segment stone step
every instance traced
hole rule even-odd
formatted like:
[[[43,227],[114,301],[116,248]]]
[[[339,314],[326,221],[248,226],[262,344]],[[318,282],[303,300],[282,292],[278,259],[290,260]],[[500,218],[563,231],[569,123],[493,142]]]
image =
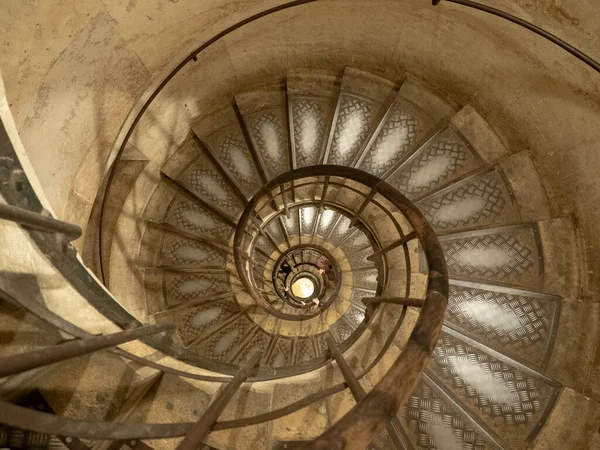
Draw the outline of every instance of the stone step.
[[[394,83],[372,74],[352,68],[345,68],[335,113],[325,153],[324,162],[330,164],[351,166],[359,157],[364,144],[375,130],[393,99],[397,88]]]
[[[183,147],[170,158],[162,168],[162,172],[187,195],[193,198],[197,202],[202,204],[230,224],[235,224],[234,218],[241,214],[244,204],[237,190],[223,174],[194,138],[185,143]],[[195,159],[187,154],[198,155]]]
[[[338,97],[341,80],[337,75],[312,71],[296,71],[287,74],[286,79],[289,125],[291,141],[293,168],[299,168],[319,164],[322,160],[328,140]]]
[[[245,92],[235,96],[235,101],[244,125],[250,139],[251,145],[266,176],[270,180],[283,173],[288,172],[291,168],[286,106],[287,102],[285,89],[280,84],[263,88],[259,90]]]
[[[223,174],[234,187],[239,192],[249,200],[262,186],[266,179],[259,162],[253,153],[254,149],[247,139],[246,131],[243,127],[239,111],[232,107],[228,106],[200,120],[192,126],[192,130],[202,143],[212,161],[220,167]]]
[[[374,175],[384,179],[394,172],[400,164],[433,135],[442,124],[446,123],[454,113],[454,109],[444,100],[428,88],[413,78],[409,77],[405,81],[386,111],[384,116],[380,118],[376,129],[363,149],[357,167]]]

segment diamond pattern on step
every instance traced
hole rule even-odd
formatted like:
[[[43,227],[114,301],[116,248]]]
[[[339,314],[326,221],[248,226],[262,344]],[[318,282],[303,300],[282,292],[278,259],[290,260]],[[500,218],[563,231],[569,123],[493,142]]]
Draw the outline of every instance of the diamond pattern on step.
[[[398,415],[401,424],[415,448],[421,450],[486,450],[490,448],[477,431],[468,425],[460,411],[444,398],[437,394],[425,381],[421,380],[405,405],[400,408]]]
[[[325,333],[317,335],[313,336],[314,344],[316,349],[319,354],[318,356],[329,356],[329,347],[326,341],[325,337]]]
[[[240,317],[236,321],[222,329],[215,335],[207,340],[193,347],[194,349],[205,357],[222,362],[226,362],[231,356],[231,352],[235,350],[241,343],[252,327],[251,322],[245,317]]]
[[[334,131],[333,136],[328,163],[338,165],[350,165],[364,141],[368,137],[372,122],[372,118],[375,106],[372,102],[345,94],[343,94]]]
[[[282,131],[284,129],[280,115],[270,111],[264,111],[252,116],[250,120],[252,122],[251,131],[257,147],[257,149],[261,156],[266,169],[272,178],[289,170],[289,161],[286,142],[287,140]]]
[[[354,285],[367,289],[376,290],[377,284],[378,271],[375,268],[370,270],[364,270],[356,271],[352,273]]]
[[[456,179],[481,166],[479,159],[461,138],[452,129],[447,128],[413,156],[396,172],[387,181],[397,189],[411,199],[428,193],[448,182]]]
[[[302,234],[307,235],[311,235],[314,228],[314,224],[317,217],[317,207],[300,207],[301,226]]]
[[[292,115],[294,139],[297,167],[304,167],[318,164],[321,150],[324,144],[326,133],[326,119],[325,108],[322,103],[313,99],[300,98],[292,100]]]
[[[350,303],[363,312],[363,316],[366,309],[366,305],[362,302],[362,298],[369,297],[374,297],[376,292],[371,291],[354,288],[353,287],[349,301],[352,302]]]
[[[268,255],[270,256],[277,250],[273,244],[269,239],[262,235],[259,235],[256,240],[256,243],[255,248],[257,248],[263,251]]]
[[[318,224],[316,234],[318,236],[324,237],[328,234],[335,222],[339,216],[339,214],[331,210],[326,209],[321,211],[321,213]]]
[[[284,338],[282,337],[278,337],[274,348],[270,358],[267,365],[276,368],[291,365],[291,355],[292,343],[291,339]]]
[[[351,267],[353,269],[369,267],[374,267],[374,263],[366,259],[373,254],[373,250],[370,246],[369,248],[353,253],[347,258],[347,260]]]
[[[345,317],[347,320],[355,329],[364,321],[365,317],[364,309],[360,309],[354,305],[350,305],[345,315]],[[363,297],[372,296],[370,295],[361,295],[363,296],[357,300],[360,301]],[[364,308],[364,303],[363,306]]]
[[[345,238],[356,229],[354,227],[350,228],[351,219],[345,216],[342,216],[339,221],[335,224],[332,232],[328,239],[333,245],[337,246]]]
[[[527,439],[535,426],[542,418],[544,411],[552,406],[552,396],[555,388],[540,378],[519,370],[508,363],[496,359],[481,350],[475,348],[447,333],[443,332],[434,351],[431,370],[452,392],[459,400],[465,404],[488,426],[515,449],[528,447]]]
[[[202,334],[206,330],[239,311],[238,307],[233,300],[228,299],[224,299],[219,301],[198,306],[186,311],[181,311],[176,313],[176,319],[177,327],[182,336],[183,340],[187,344]]]
[[[183,275],[165,273],[165,289],[167,297],[167,305],[171,306],[175,304],[186,302],[209,294],[226,291],[229,289],[228,278],[226,274],[205,274]]]
[[[235,360],[235,364],[239,366],[243,365],[254,352],[258,351],[262,355],[266,352],[268,345],[270,341],[270,335],[269,335],[263,331],[259,331],[250,341]]]
[[[306,363],[310,361],[316,357],[313,345],[312,338],[298,338],[297,343],[297,347],[296,364],[301,364]]]
[[[290,213],[289,217],[282,215],[283,222],[287,232],[288,236],[298,236],[298,208],[290,208]]]
[[[397,450],[397,449],[390,437],[385,427],[377,436],[370,445],[367,449],[370,450]]]
[[[409,154],[416,144],[417,135],[419,135],[418,130],[421,126],[421,120],[415,115],[414,108],[407,107],[405,104],[400,104],[389,116],[361,164],[359,168],[376,176],[381,176],[395,165],[399,161]]]
[[[191,167],[186,170],[182,177],[183,183],[187,186],[202,199],[233,217],[242,212],[242,206],[229,184],[207,158],[205,155],[201,155]]]
[[[483,174],[477,175],[441,191],[421,201],[416,203],[435,230],[446,231],[476,226],[480,227],[488,225],[499,225],[519,221],[519,214],[498,171],[492,170]]]
[[[232,227],[222,222],[215,214],[180,196],[174,200],[165,218],[165,222],[186,230],[194,231],[213,238],[224,240],[228,240],[233,231]]]
[[[351,236],[340,245],[340,248],[348,255],[361,249],[367,246],[370,246],[370,242],[368,238],[365,233],[357,229]]]
[[[305,200],[312,201],[322,192],[322,185],[317,184],[303,185],[304,183],[295,182],[295,197],[296,201],[300,202]],[[306,182],[315,180],[305,180]]]
[[[241,186],[243,193],[249,198],[260,189],[262,183],[250,152],[247,147],[242,132],[235,126],[216,133],[209,138],[210,144],[219,162],[233,177]]]
[[[286,240],[279,222],[278,218],[270,221],[265,228],[267,232],[273,239],[278,245],[286,244]]]
[[[251,264],[255,276],[262,277],[266,277],[264,276],[270,277],[270,275],[264,272],[266,269],[271,270],[272,268],[272,262],[259,252],[254,252],[253,257],[254,261],[258,263],[258,265],[254,264]],[[258,279],[256,279],[256,282],[263,282]]]
[[[178,265],[216,265],[223,266],[226,261],[226,255],[225,253],[205,244],[189,239],[177,237],[177,235],[167,234],[163,242],[161,260],[161,265],[167,265],[171,264]]]
[[[525,224],[524,226],[503,228],[470,233],[463,233],[441,237],[440,242],[445,255],[449,273],[452,277],[465,278],[480,281],[497,282],[532,288],[541,288],[543,283],[542,264],[541,259],[542,255],[536,235],[538,229]]]
[[[348,339],[352,334],[354,330],[345,320],[341,319],[333,324],[330,328],[336,336],[336,342],[341,343]]]
[[[503,353],[512,355],[529,363],[541,366],[551,351],[552,324],[558,319],[559,297],[537,294],[508,289],[496,288],[490,285],[488,289],[451,284],[445,323],[450,326],[469,333],[482,343]]]

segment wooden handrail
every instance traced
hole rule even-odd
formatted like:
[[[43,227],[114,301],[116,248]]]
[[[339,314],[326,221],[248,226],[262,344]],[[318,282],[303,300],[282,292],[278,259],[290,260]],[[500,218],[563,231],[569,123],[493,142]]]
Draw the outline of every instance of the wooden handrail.
[[[381,429],[394,418],[397,411],[414,389],[431,356],[438,338],[444,318],[448,295],[448,281],[447,268],[442,249],[436,235],[424,216],[405,196],[391,186],[372,175],[354,168],[329,165],[321,165],[298,169],[279,176],[268,183],[251,199],[243,213],[234,237],[234,248],[239,248],[244,235],[243,231],[260,199],[283,184],[304,178],[329,176],[350,179],[371,189],[371,198],[379,194],[401,211],[411,225],[422,246],[429,268],[429,282],[419,318],[403,352],[379,383],[345,416],[331,428],[313,442],[303,447],[309,449],[339,448],[350,449],[365,449]],[[245,288],[259,304],[266,303],[256,292],[246,276],[240,252],[234,252],[235,262]]]

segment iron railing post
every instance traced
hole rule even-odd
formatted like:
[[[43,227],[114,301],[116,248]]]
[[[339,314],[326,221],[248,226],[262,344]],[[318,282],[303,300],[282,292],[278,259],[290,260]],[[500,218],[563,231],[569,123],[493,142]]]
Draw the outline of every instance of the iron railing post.
[[[106,335],[74,340],[60,344],[25,353],[8,356],[0,359],[0,378],[20,373],[24,371],[66,360],[75,357],[91,353],[95,351],[109,348],[146,336],[168,331],[174,328],[172,325],[151,325]]]
[[[218,394],[216,399],[212,402],[206,411],[185,438],[178,446],[176,450],[196,450],[202,447],[204,440],[216,423],[220,415],[241,385],[248,377],[251,372],[260,360],[261,352],[255,352],[241,368],[239,372],[234,377],[231,382],[224,386]]]

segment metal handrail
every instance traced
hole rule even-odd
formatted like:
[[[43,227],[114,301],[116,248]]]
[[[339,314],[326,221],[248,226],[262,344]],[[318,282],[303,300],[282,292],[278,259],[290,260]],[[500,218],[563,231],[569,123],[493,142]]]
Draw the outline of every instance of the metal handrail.
[[[303,178],[328,176],[350,179],[371,189],[371,197],[380,194],[403,214],[411,225],[419,240],[428,263],[429,270],[428,275],[429,282],[419,318],[403,352],[384,377],[364,399],[335,425],[305,448],[333,448],[341,439],[350,444],[350,448],[365,448],[382,428],[394,417],[396,412],[412,392],[433,351],[442,326],[448,295],[448,281],[447,268],[442,249],[433,230],[423,215],[407,198],[394,188],[371,174],[349,167],[329,165],[321,165],[297,169],[277,177],[269,182],[250,200],[241,217],[234,238],[234,257],[237,271],[246,289],[259,304],[266,303],[255,291],[245,271],[244,260],[241,255],[242,243],[246,235],[244,231],[252,216],[259,201],[273,191],[278,190],[281,185]]]
[[[478,10],[501,18],[518,25],[548,40],[577,58],[596,71],[600,73],[600,63],[580,50],[553,34],[525,20],[504,11],[479,3],[469,0],[443,0],[445,2],[458,4]],[[441,4],[442,0],[431,0],[434,6]]]
[[[361,401],[359,405],[314,443],[307,446],[311,448],[330,444],[341,438],[350,443],[352,448],[361,446],[381,428],[406,396],[411,392],[424,359],[431,351],[435,342],[436,328],[441,325],[440,310],[443,310],[447,295],[447,277],[442,255],[438,252],[439,244],[425,220],[406,205],[407,210],[402,209],[406,216],[413,219],[426,228],[422,229],[414,227],[428,257],[434,257],[429,262],[430,284],[420,319],[411,336],[405,351],[380,383]],[[522,19],[502,11],[468,0],[444,0],[450,2],[473,8],[502,18],[525,28],[552,42],[579,59],[596,71],[600,72],[600,64],[589,56],[552,34]],[[301,0],[265,11],[237,24],[209,41],[192,54],[173,71],[153,93],[137,115],[124,140],[119,152],[123,150],[132,132],[151,102],[180,69],[190,61],[195,61],[198,53],[234,30],[246,24],[277,11],[317,0]],[[11,410],[12,405],[2,403],[0,409],[8,424],[12,419],[7,418],[13,413],[16,418],[20,410]],[[384,183],[373,188],[380,194],[389,195],[402,203],[403,198],[394,196],[394,192],[387,192],[388,186]],[[403,372],[406,376],[400,389],[392,382],[398,380]],[[341,384],[328,389],[330,393],[344,388],[347,384]],[[117,164],[113,164],[109,176],[109,186]],[[181,430],[192,424],[172,424]],[[225,421],[221,426],[215,424],[215,430],[228,428]],[[58,433],[59,428],[49,427],[47,433]],[[76,231],[73,227],[73,234],[64,229],[66,235],[76,236]],[[412,359],[416,367],[409,367],[406,362]],[[98,422],[89,422],[92,427],[98,426]],[[440,0],[433,0],[434,5],[440,3]],[[363,430],[370,427],[368,434]],[[49,423],[42,419],[42,425]],[[313,168],[311,176],[316,175]],[[102,214],[105,210],[103,201]],[[64,419],[54,417],[59,421]],[[61,424],[54,422],[55,426]]]

